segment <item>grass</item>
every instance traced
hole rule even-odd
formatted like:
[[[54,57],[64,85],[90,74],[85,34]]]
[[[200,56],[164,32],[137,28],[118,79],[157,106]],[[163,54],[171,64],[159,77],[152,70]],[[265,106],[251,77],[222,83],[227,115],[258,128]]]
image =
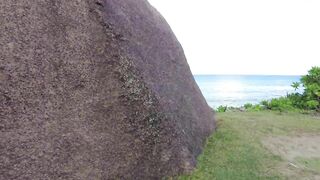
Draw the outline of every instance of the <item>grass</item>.
[[[182,180],[196,179],[239,180],[276,179],[292,179],[289,177],[300,178],[307,178],[319,173],[319,159],[306,159],[300,158],[294,163],[304,164],[305,169],[300,169],[299,172],[304,170],[304,173],[296,173],[290,167],[281,165],[287,163],[285,158],[275,154],[270,151],[263,145],[262,141],[265,137],[274,136],[293,136],[306,133],[319,134],[320,130],[320,117],[318,116],[303,114],[295,112],[285,113],[281,113],[269,111],[263,111],[259,112],[235,112],[217,113],[217,119],[218,129],[207,141],[206,146],[202,154],[198,158],[198,164],[196,169],[189,175],[178,177]],[[313,168],[312,172],[307,171],[306,168]]]
[[[319,172],[320,172],[320,158],[306,158],[298,157],[297,156],[296,161],[300,163],[299,164],[303,165],[303,167],[309,169],[310,171]]]

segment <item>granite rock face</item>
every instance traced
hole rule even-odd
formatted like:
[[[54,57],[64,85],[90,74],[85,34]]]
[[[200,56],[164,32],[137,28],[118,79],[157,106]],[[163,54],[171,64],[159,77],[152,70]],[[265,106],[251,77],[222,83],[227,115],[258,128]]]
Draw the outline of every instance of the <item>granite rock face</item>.
[[[205,101],[193,78],[181,47],[165,20],[146,0],[13,0],[11,1],[0,1],[0,179],[118,179],[156,179],[188,172],[196,165],[196,156],[201,152],[205,139],[215,128],[213,113]]]

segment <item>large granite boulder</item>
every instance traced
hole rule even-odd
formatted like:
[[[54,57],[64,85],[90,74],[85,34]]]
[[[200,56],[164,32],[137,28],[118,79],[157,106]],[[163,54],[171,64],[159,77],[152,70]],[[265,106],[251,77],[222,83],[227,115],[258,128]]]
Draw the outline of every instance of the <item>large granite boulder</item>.
[[[205,101],[193,78],[181,47],[167,23],[155,9],[145,0],[0,0],[0,180],[18,179],[156,179],[188,172],[196,166],[196,156],[201,152],[205,139],[215,128],[213,113]]]

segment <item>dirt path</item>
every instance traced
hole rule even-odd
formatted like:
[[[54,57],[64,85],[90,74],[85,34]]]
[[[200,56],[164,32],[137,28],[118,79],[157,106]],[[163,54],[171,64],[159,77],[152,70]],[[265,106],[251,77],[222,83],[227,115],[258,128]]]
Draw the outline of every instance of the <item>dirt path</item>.
[[[284,163],[280,164],[278,168],[283,174],[291,179],[301,179],[320,180],[320,135],[310,134],[302,134],[298,136],[274,136],[265,138],[262,142],[264,146],[274,154],[280,156],[284,161]]]

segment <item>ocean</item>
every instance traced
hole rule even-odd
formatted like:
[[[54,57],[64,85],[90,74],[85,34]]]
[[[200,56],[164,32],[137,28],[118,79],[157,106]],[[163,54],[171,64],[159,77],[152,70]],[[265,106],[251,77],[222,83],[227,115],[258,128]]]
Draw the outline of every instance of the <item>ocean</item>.
[[[239,107],[247,103],[257,104],[263,100],[267,100],[273,98],[284,96],[288,93],[294,92],[294,90],[291,86],[292,83],[299,81],[301,76],[290,76],[268,75],[194,75],[196,81],[209,105],[214,108],[216,108],[221,105]]]

